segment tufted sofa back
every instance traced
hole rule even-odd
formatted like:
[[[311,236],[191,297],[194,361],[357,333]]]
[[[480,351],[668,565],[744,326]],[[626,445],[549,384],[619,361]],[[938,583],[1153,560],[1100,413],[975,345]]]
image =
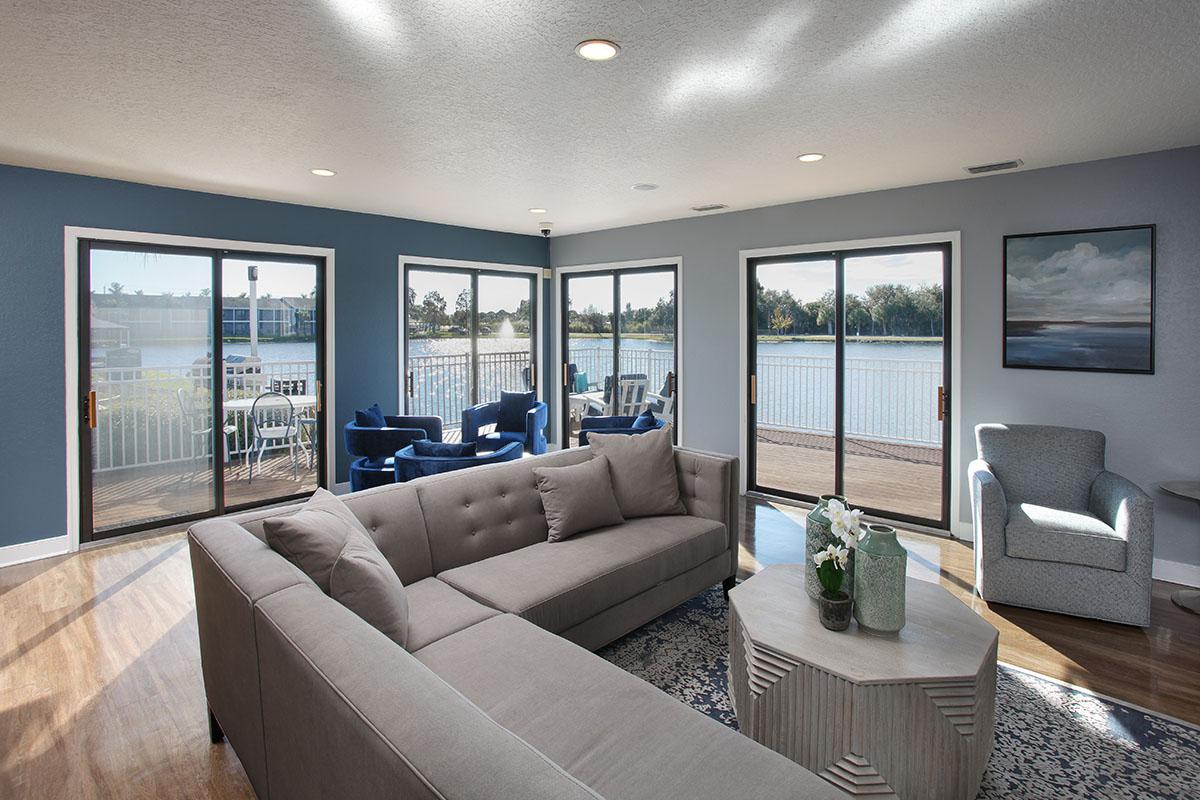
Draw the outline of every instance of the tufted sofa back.
[[[545,541],[548,535],[548,527],[533,471],[534,467],[568,466],[591,459],[590,449],[570,449],[528,459],[474,468],[468,473],[450,473],[417,480],[408,485],[416,490],[423,514],[434,574]]]

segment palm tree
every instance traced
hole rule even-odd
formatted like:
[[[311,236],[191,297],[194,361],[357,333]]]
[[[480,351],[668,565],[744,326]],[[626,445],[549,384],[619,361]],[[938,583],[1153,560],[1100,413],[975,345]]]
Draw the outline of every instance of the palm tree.
[[[782,335],[784,330],[790,330],[794,323],[794,319],[786,310],[782,305],[778,305],[773,312],[769,324],[770,328],[776,332],[776,335]]]
[[[122,284],[114,281],[108,285],[107,290],[111,295],[119,296],[123,293],[124,287]]]

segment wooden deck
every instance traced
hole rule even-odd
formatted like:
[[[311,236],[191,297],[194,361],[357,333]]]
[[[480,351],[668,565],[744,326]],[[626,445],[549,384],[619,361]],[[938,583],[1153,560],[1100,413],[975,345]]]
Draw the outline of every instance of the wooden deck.
[[[844,492],[851,504],[931,520],[940,519],[942,503],[942,469],[940,449],[908,446],[849,439],[846,449]],[[757,482],[760,487],[816,496],[834,492],[834,438],[771,431],[759,433],[756,462]]]
[[[93,521],[97,533],[113,528],[207,511],[213,508],[212,473],[206,464],[202,466],[151,467],[98,473],[95,477],[93,492]],[[263,501],[316,490],[318,484],[316,467],[309,468],[304,453],[299,453],[295,479],[289,454],[264,456],[260,469],[256,465],[253,483],[249,479],[249,469],[245,459],[234,459],[223,470],[226,507]]]

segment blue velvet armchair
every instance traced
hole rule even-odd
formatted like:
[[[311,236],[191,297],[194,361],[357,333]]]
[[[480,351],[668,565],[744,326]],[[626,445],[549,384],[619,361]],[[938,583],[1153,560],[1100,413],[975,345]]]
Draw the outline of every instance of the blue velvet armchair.
[[[508,442],[495,451],[484,452],[465,456],[423,456],[415,454],[414,449],[411,444],[396,452],[394,458],[394,477],[396,482],[405,482],[420,477],[454,471],[487,464],[498,463],[520,459],[522,455],[522,445],[518,442]]]
[[[344,440],[347,451],[354,458],[350,467],[351,492],[395,482],[393,459],[396,452],[418,439],[429,439],[433,441],[443,441],[443,423],[441,418],[436,416],[385,416],[386,427],[367,427],[351,422],[344,425]]]
[[[497,430],[484,434],[479,434],[479,429],[485,426],[498,424],[501,403],[497,402],[481,404],[464,410],[462,416],[462,442],[467,443],[476,442],[478,452],[497,450],[512,442],[520,443],[526,452],[537,455],[547,452],[547,441],[544,431],[548,423],[548,406],[540,401],[534,403],[525,415],[524,431],[505,431]]]
[[[660,429],[666,425],[666,420],[659,418],[655,418],[653,427],[633,427],[637,416],[617,416],[596,416],[584,417],[581,421],[581,429],[579,433],[579,445],[583,446],[588,444],[588,431],[597,433],[634,435],[646,433],[652,430]]]

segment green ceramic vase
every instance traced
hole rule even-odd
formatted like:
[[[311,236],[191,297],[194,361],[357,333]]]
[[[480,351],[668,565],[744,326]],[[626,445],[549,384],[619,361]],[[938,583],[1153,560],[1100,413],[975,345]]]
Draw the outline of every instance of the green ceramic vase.
[[[806,546],[805,575],[806,591],[811,598],[817,599],[823,590],[817,574],[813,556],[833,543],[842,543],[832,532],[831,524],[826,512],[829,500],[835,499],[845,504],[846,500],[843,496],[831,494],[821,495],[816,506],[811,510],[806,519]],[[851,594],[853,587],[853,550],[847,565],[847,574],[843,581],[842,590]]]
[[[854,616],[860,627],[869,632],[887,634],[898,632],[905,624],[907,550],[897,541],[895,529],[886,525],[872,524],[866,526],[866,533],[858,543],[856,562],[854,600]]]

